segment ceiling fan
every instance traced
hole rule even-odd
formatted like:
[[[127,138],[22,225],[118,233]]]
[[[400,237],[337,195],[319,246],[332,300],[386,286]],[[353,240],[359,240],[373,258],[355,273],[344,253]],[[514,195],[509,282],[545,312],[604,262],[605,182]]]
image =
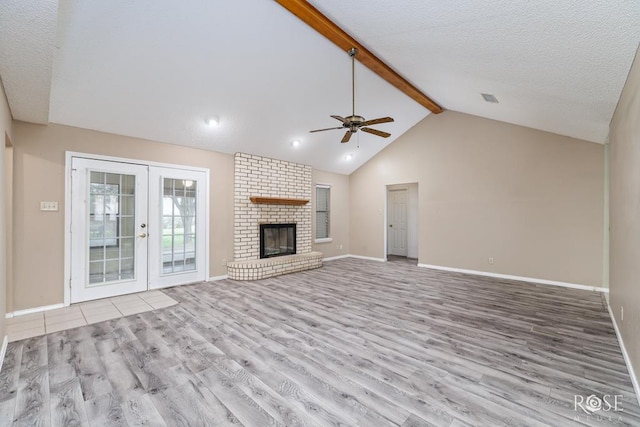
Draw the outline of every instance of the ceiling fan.
[[[352,60],[352,115],[345,117],[343,117],[336,115],[329,116],[342,122],[342,126],[315,130],[310,131],[311,133],[337,129],[347,129],[347,130],[340,143],[345,143],[349,141],[352,135],[356,133],[359,130],[378,136],[386,138],[392,135],[389,133],[367,127],[367,126],[384,123],[394,122],[394,119],[390,117],[385,117],[369,120],[367,120],[363,117],[355,114],[355,57],[359,51],[355,48],[351,48],[348,53]]]

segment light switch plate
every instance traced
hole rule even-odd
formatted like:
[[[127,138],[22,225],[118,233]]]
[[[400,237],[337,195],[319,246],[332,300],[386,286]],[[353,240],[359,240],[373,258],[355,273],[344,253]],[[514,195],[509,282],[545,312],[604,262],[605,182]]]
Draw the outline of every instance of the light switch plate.
[[[40,210],[43,211],[58,211],[58,202],[56,201],[41,201],[40,204]]]

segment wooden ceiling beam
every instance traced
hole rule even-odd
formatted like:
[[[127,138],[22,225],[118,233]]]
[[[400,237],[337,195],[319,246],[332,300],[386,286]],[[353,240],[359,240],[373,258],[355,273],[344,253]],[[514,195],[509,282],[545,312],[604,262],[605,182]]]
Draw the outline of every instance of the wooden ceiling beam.
[[[417,102],[436,114],[441,113],[444,109],[414,86],[342,29],[305,0],[274,0],[304,22],[313,28],[346,52],[354,47],[358,49],[357,60]]]

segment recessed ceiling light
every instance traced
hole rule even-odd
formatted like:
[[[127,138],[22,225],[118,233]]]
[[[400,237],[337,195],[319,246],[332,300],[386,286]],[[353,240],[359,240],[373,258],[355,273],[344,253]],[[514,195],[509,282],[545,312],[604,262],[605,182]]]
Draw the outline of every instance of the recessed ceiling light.
[[[349,154],[345,155],[344,159],[347,161],[349,161],[353,159],[353,155],[352,154]]]
[[[298,140],[293,140],[292,142],[292,146],[295,147],[301,146],[300,145],[300,141]]]
[[[499,102],[495,96],[493,94],[481,93],[481,95],[486,102],[493,103],[497,103]]]
[[[210,117],[205,120],[205,122],[208,126],[213,127],[214,127],[218,126],[220,121],[219,118],[214,116],[215,117]]]

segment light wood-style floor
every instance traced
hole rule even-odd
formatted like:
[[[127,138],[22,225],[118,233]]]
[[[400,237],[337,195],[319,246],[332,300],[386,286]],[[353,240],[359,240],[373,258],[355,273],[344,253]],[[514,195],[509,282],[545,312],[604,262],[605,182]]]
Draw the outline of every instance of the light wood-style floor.
[[[324,268],[255,282],[220,281],[165,290],[179,305],[10,343],[0,378],[0,425],[109,426],[124,425],[211,426],[396,426],[640,425],[640,410],[602,296],[598,293],[427,270],[408,263],[343,259],[325,263]],[[574,410],[574,396],[622,395],[621,412]]]

